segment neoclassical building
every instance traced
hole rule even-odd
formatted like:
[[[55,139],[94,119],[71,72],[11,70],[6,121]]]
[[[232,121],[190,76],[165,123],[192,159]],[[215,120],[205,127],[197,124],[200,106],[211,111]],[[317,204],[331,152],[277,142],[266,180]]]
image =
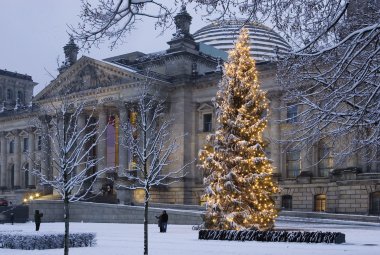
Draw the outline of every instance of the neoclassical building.
[[[168,112],[175,120],[172,130],[173,134],[188,134],[181,138],[172,168],[178,168],[196,158],[199,150],[205,143],[207,135],[215,130],[215,111],[212,102],[222,75],[221,64],[227,55],[225,51],[233,47],[233,35],[240,26],[235,22],[221,26],[213,24],[201,29],[192,35],[190,31],[191,18],[184,8],[175,18],[176,32],[163,51],[152,53],[132,52],[102,60],[98,60],[83,56],[77,60],[78,48],[72,40],[64,47],[67,62],[61,67],[59,76],[32,99],[32,89],[35,84],[29,76],[4,71],[0,71],[0,102],[4,102],[0,115],[0,156],[0,177],[1,195],[17,203],[29,192],[41,189],[36,179],[23,170],[29,168],[32,160],[41,160],[42,168],[54,172],[53,168],[49,166],[49,154],[38,153],[44,145],[40,134],[30,126],[30,119],[44,117],[37,106],[59,101],[63,96],[78,100],[83,100],[97,106],[96,116],[100,129],[108,125],[105,139],[98,142],[94,156],[104,158],[97,167],[115,166],[115,182],[122,182],[120,170],[131,168],[127,148],[121,146],[119,133],[120,125],[129,120],[132,111],[128,106],[131,99],[136,96],[140,88],[146,81],[148,70],[150,79],[154,79],[154,87],[167,97]],[[275,176],[281,188],[281,192],[276,198],[277,206],[286,210],[321,211],[341,213],[380,214],[380,168],[375,164],[370,168],[356,158],[336,166],[332,157],[328,156],[330,148],[321,145],[310,151],[286,150],[279,144],[273,141],[280,140],[284,135],[284,131],[292,127],[292,123],[281,123],[276,120],[286,119],[297,113],[297,108],[281,108],[284,104],[282,97],[283,93],[276,81],[276,58],[291,47],[275,32],[264,26],[255,23],[248,26],[253,42],[252,55],[256,58],[262,88],[267,91],[271,109],[269,125],[265,135],[268,142],[267,152],[275,168]],[[203,173],[194,162],[188,169],[188,173],[182,181],[172,185],[155,188],[151,198],[153,202],[184,204],[201,204],[203,191]],[[120,203],[142,202],[142,192],[119,189],[104,178],[104,183],[113,186],[111,192]],[[34,158],[27,157],[25,152],[36,152]]]

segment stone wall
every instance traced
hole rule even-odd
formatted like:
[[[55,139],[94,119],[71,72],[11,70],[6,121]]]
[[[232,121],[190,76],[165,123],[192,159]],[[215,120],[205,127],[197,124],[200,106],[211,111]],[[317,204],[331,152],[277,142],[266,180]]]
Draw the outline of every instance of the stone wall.
[[[365,215],[370,213],[370,194],[373,192],[380,191],[380,180],[379,176],[357,173],[353,176],[346,178],[345,173],[339,175],[341,176],[332,175],[328,178],[300,177],[293,180],[280,180],[279,183],[282,191],[276,202],[278,208],[281,208],[282,196],[287,195],[292,196],[292,210],[299,211],[315,211],[315,195],[326,195],[326,212],[332,213],[355,214]]]
[[[70,203],[70,222],[92,222],[115,223],[143,224],[144,216],[144,208],[141,206],[131,206],[123,205],[105,204],[81,202]],[[33,221],[34,219],[34,213],[36,209],[40,210],[44,215],[42,220],[45,222],[63,222],[63,201],[50,201],[36,200],[31,202],[29,213],[29,219]],[[196,211],[186,211],[178,209],[166,209],[169,216],[169,224],[193,225],[202,223],[202,212]],[[157,223],[157,219],[154,217],[161,213],[163,209],[161,208],[149,208],[149,223]]]

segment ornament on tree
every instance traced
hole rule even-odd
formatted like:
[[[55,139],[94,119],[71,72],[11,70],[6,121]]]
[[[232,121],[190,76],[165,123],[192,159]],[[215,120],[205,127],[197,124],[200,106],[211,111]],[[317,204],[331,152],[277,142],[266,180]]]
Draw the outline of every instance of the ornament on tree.
[[[254,228],[261,230],[266,230],[272,228],[277,214],[272,196],[279,191],[277,185],[272,179],[272,170],[271,161],[265,156],[264,149],[263,132],[267,125],[268,102],[265,92],[260,89],[257,72],[254,59],[250,55],[248,30],[243,28],[234,49],[229,52],[229,59],[225,66],[225,73],[220,83],[215,102],[217,121],[217,126],[215,134],[209,135],[207,139],[208,144],[200,153],[201,168],[206,172],[205,185],[206,185],[204,198],[206,202],[207,209],[205,219],[205,226],[209,229],[232,229],[237,230]]]

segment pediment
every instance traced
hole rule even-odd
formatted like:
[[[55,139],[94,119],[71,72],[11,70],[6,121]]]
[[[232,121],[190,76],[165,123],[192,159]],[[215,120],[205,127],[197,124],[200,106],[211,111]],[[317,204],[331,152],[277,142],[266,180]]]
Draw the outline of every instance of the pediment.
[[[81,92],[90,91],[99,88],[109,87],[134,82],[140,80],[141,76],[132,69],[110,63],[105,61],[97,60],[85,56],[81,58],[73,65],[61,74],[36,96],[34,100],[41,100],[59,97],[72,94],[77,94]]]
[[[5,136],[6,139],[14,139],[15,135],[11,132],[8,132]]]
[[[19,134],[19,136],[23,137],[28,136],[28,133],[24,130],[22,130]]]
[[[211,105],[207,103],[203,103],[196,109],[200,112],[213,111],[214,109],[215,108]]]

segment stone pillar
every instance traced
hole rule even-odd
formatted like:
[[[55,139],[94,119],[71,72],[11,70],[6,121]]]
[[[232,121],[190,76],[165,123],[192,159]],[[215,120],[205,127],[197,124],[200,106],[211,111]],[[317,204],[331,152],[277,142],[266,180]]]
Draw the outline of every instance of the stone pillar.
[[[128,121],[128,112],[126,108],[124,103],[119,104],[119,135],[118,139],[119,145],[119,160],[118,175],[117,184],[121,186],[117,186],[117,198],[121,204],[129,204],[133,202],[133,191],[123,187],[129,186],[132,184],[125,176],[128,165],[128,149],[124,143],[124,134],[123,127]]]
[[[35,177],[32,173],[33,169],[34,171],[35,163],[35,136],[34,129],[29,129],[29,133],[28,137],[29,143],[28,148],[29,146],[29,156],[28,163],[29,167],[28,178],[28,188],[35,188],[36,182]]]
[[[1,153],[0,158],[1,171],[0,174],[0,186],[2,189],[6,188],[7,184],[6,179],[7,176],[6,173],[8,165],[7,164],[7,141],[5,137],[5,132],[1,132],[0,135]]]
[[[273,162],[272,164],[274,168],[274,173],[281,173],[281,150],[280,145],[278,142],[281,138],[281,131],[280,124],[279,122],[281,118],[280,111],[280,100],[279,96],[274,96],[270,103],[271,111],[271,117],[270,122],[271,120],[270,130],[271,144],[270,142],[271,159]]]
[[[39,119],[41,123],[41,146],[40,159],[41,173],[46,176],[47,179],[51,179],[53,172],[52,174],[51,157],[53,156],[53,152],[51,150],[55,149],[53,147],[52,149],[50,138],[49,132],[50,132],[49,128],[49,124],[51,119],[51,117],[47,115],[43,115],[39,117]],[[52,190],[51,186],[45,184],[44,186],[38,187],[44,195],[51,194],[53,193],[53,188]]]
[[[14,164],[14,189],[19,189],[21,188],[20,184],[21,162],[21,146],[20,135],[19,137],[20,132],[21,131],[17,130],[15,131],[14,132],[15,139],[14,142],[14,153],[15,157]]]
[[[86,119],[84,114],[80,114],[78,117],[77,121],[78,131],[79,133],[86,125]],[[86,159],[82,159],[84,160],[81,160],[80,165],[77,166],[76,172],[78,173],[84,170],[85,169],[85,165],[84,163]],[[85,143],[81,149],[81,152],[80,157],[82,157],[84,155],[86,147]],[[85,132],[79,134],[78,140],[81,141],[84,139],[85,133]]]
[[[128,151],[126,146],[123,140],[124,135],[123,126],[128,120],[128,116],[127,111],[124,105],[119,106],[119,121],[120,119],[119,128],[119,135],[118,139],[119,145],[119,163],[118,174],[119,176],[123,176],[128,166]]]
[[[50,168],[50,161],[49,157],[52,153],[49,153],[50,143],[49,130],[48,125],[49,121],[48,116],[44,116],[40,117],[42,127],[41,140],[42,138],[41,145],[41,171],[43,175],[48,176],[49,176]]]
[[[97,149],[97,158],[103,158],[99,162],[97,166],[97,170],[101,170],[106,168],[107,157],[106,144],[106,129],[105,131],[107,124],[107,115],[106,110],[102,107],[99,112],[98,121],[98,130],[100,137],[98,140]],[[100,178],[106,178],[105,174],[103,174],[98,177]]]

